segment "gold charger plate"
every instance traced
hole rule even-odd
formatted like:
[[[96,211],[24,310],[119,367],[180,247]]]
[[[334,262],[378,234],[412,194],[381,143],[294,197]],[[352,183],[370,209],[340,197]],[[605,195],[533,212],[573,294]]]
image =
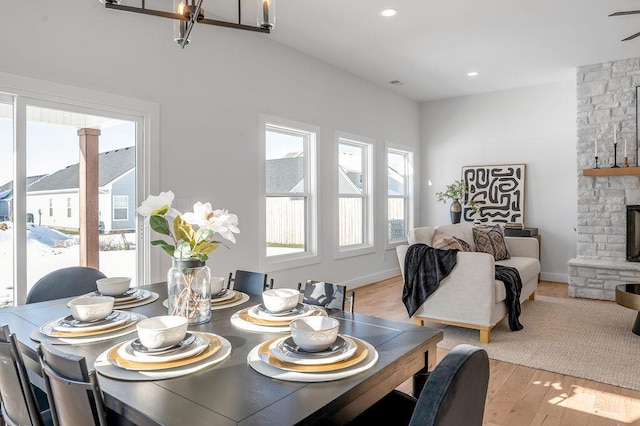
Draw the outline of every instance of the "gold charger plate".
[[[238,313],[239,318],[247,322],[260,325],[271,326],[286,326],[290,325],[291,320],[274,321],[256,318],[248,314],[249,310],[255,307],[250,307],[241,310]],[[311,312],[302,316],[310,316],[325,315],[324,311],[319,309],[315,309],[311,308]]]
[[[173,361],[156,363],[150,363],[146,362],[142,363],[128,360],[121,357],[118,353],[118,349],[123,345],[131,342],[124,342],[116,345],[108,351],[106,355],[109,362],[115,366],[128,370],[141,371],[149,371],[160,370],[184,366],[203,360],[212,356],[221,348],[221,343],[217,337],[209,333],[203,334],[209,339],[209,344],[207,348],[198,355]]]
[[[220,306],[226,304],[232,303],[238,300],[242,297],[242,293],[238,291],[237,290],[232,298],[221,301],[216,301],[213,298],[211,304]]]
[[[286,362],[280,360],[271,354],[269,346],[281,337],[278,337],[270,340],[261,345],[258,351],[259,359],[272,366],[284,370],[298,372],[325,372],[338,370],[350,367],[359,363],[368,357],[368,350],[364,343],[359,339],[349,336],[356,344],[357,348],[355,352],[351,357],[344,360],[329,364],[313,365],[304,365]]]
[[[51,337],[55,337],[70,338],[79,337],[94,336],[111,332],[120,330],[129,327],[138,322],[139,316],[132,312],[128,320],[121,324],[113,327],[99,330],[82,332],[65,332],[54,330],[54,325],[58,323],[59,318],[44,325],[40,328],[40,332],[45,335]]]

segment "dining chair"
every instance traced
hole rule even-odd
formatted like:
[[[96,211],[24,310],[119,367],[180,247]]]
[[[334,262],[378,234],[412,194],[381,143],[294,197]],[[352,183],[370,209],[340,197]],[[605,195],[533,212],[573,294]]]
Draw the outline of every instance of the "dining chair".
[[[303,293],[303,303],[333,309],[345,310],[345,304],[348,299],[349,303],[349,312],[354,313],[355,295],[353,290],[349,296],[346,295],[347,289],[345,285],[335,284],[322,281],[307,280],[303,288],[302,283],[298,283],[298,290]]]
[[[43,375],[47,390],[47,394],[54,425],[66,426],[107,425],[107,419],[102,394],[95,370],[89,371],[84,357],[66,353],[47,343],[42,342],[37,348],[37,352],[42,368]]]
[[[14,334],[10,332],[8,325],[0,325],[0,401],[3,421],[10,425],[33,426],[54,425],[49,408],[41,412],[38,406],[34,390],[30,382],[20,349]]]
[[[96,280],[107,277],[101,272],[93,268],[81,266],[74,266],[56,270],[49,273],[38,280],[31,289],[28,294],[26,300],[26,304],[63,298],[67,297],[78,296],[97,290]]]
[[[351,426],[368,425],[374,421],[389,420],[395,425],[424,426],[482,426],[489,379],[489,360],[486,350],[473,345],[461,344],[452,349],[436,366],[429,376],[417,399],[401,391],[394,390],[363,413],[350,423]]]
[[[268,282],[267,274],[263,273],[243,270],[236,270],[234,278],[233,273],[229,273],[229,279],[227,284],[227,288],[237,290],[248,294],[261,295],[264,290],[273,288],[274,280],[272,279]]]

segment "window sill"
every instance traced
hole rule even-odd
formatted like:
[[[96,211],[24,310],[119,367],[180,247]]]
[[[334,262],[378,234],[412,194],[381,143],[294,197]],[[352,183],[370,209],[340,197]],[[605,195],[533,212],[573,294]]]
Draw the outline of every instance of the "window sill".
[[[268,258],[262,259],[262,263],[261,270],[268,273],[276,271],[290,269],[320,263],[321,259],[319,255],[305,254],[290,256],[282,255],[284,256],[275,256]]]
[[[337,249],[337,250],[334,256],[335,259],[340,259],[358,256],[370,254],[375,253],[375,248],[372,246],[355,246],[352,248],[347,248]]]

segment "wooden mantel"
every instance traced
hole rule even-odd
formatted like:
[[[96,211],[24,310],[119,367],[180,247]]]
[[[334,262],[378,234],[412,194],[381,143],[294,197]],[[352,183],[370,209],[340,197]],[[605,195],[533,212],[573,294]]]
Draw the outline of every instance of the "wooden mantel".
[[[606,168],[602,168],[594,169],[596,168],[588,169],[583,169],[583,176],[615,176],[636,175],[640,176],[640,167],[620,167],[616,168],[608,167]]]

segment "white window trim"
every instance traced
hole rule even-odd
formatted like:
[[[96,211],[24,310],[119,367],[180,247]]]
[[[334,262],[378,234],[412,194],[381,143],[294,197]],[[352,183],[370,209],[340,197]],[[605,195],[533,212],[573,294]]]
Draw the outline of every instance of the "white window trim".
[[[320,189],[317,162],[318,155],[317,151],[318,147],[317,142],[320,138],[320,128],[317,126],[265,114],[259,114],[259,128],[258,169],[261,182],[259,192],[260,199],[259,208],[259,241],[260,253],[259,257],[260,269],[265,272],[270,272],[298,267],[313,264],[320,263],[320,242],[318,238],[318,215],[319,207],[318,196]],[[266,169],[266,129],[268,125],[310,133],[308,152],[305,157],[308,174],[307,184],[308,190],[307,245],[306,252],[266,257],[266,181],[265,177]]]
[[[384,230],[385,250],[394,250],[398,245],[407,244],[407,238],[390,240],[388,236],[388,223],[389,219],[388,214],[388,155],[390,151],[398,151],[409,154],[410,158],[410,162],[406,178],[407,193],[406,220],[406,228],[407,232],[414,227],[415,205],[416,205],[415,182],[416,175],[415,170],[415,151],[410,147],[387,142],[385,145],[384,166],[384,194],[385,198],[384,219]]]
[[[26,106],[31,105],[55,108],[63,108],[67,110],[113,117],[136,122],[136,133],[137,147],[136,166],[139,170],[136,183],[137,195],[141,203],[150,194],[158,192],[159,172],[159,123],[160,115],[159,104],[126,97],[8,73],[0,72],[0,92],[15,96],[14,107],[16,126],[14,130],[15,162],[17,169],[14,173],[15,191],[21,196],[14,198],[15,229],[26,229]],[[159,250],[151,252],[150,247],[150,228],[144,224],[143,218],[138,217],[137,263],[138,267],[137,282],[141,284],[163,281],[165,272],[157,266],[162,265]],[[26,238],[14,238],[14,282],[26,282]],[[19,306],[24,303],[27,295],[26,286],[15,286],[14,299]]]
[[[112,195],[112,217],[114,222],[119,221],[128,221],[129,219],[129,196],[127,195]],[[124,219],[116,219],[115,211],[116,209],[115,202],[115,198],[118,197],[126,198],[126,205],[128,205],[124,208],[120,207],[119,210],[125,209],[126,211],[126,218]]]
[[[375,170],[374,166],[375,162],[375,139],[340,131],[337,131],[335,135],[334,152],[333,156],[335,160],[333,170],[335,194],[334,213],[336,228],[334,232],[335,237],[334,258],[339,259],[369,254],[375,252],[375,234],[374,230],[375,218],[374,210],[375,200]],[[340,196],[339,189],[338,171],[339,165],[339,145],[342,141],[365,147],[365,155],[366,181],[362,187],[366,187],[365,203],[363,210],[364,216],[364,224],[363,228],[364,236],[364,243],[345,246],[339,246],[339,200]]]

